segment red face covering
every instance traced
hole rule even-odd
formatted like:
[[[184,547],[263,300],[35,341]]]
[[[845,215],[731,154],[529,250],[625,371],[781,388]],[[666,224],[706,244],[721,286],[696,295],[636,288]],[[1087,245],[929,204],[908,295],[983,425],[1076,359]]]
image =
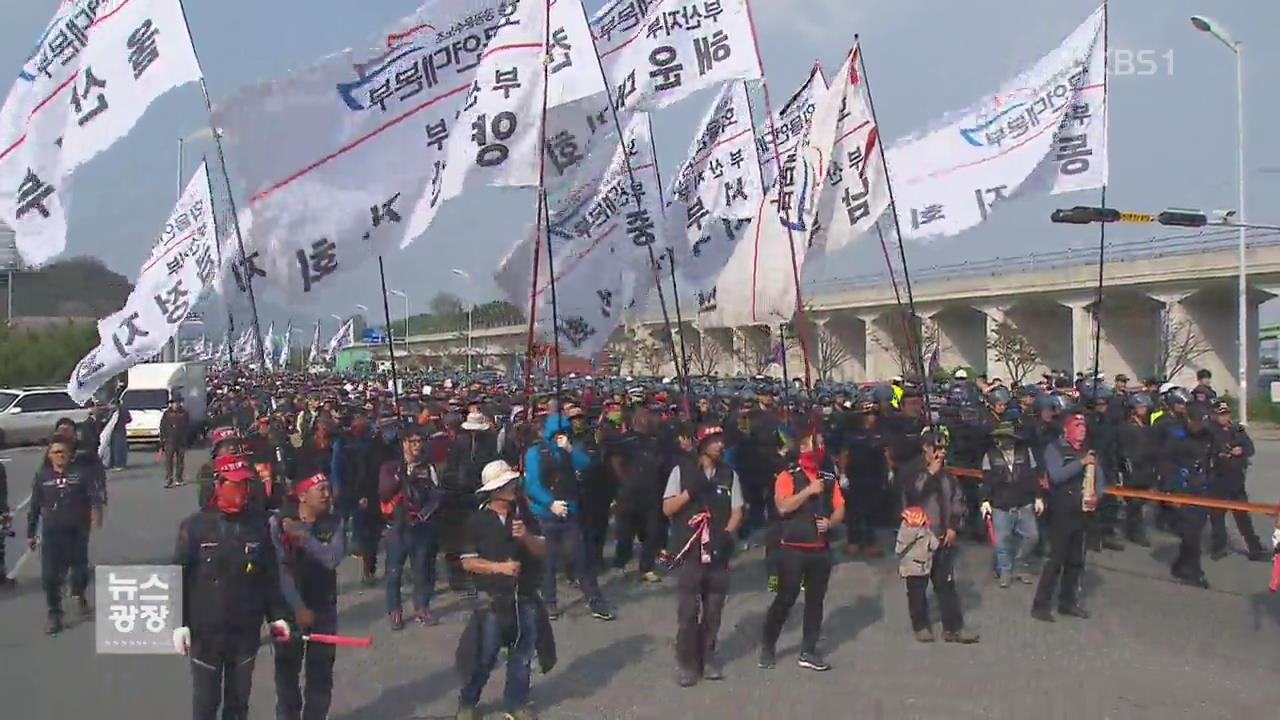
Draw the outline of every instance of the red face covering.
[[[226,514],[236,514],[242,512],[248,501],[250,490],[250,481],[255,475],[254,469],[249,466],[246,455],[229,455],[216,458],[215,463],[216,482],[213,499],[213,507]]]
[[[1067,420],[1063,427],[1064,439],[1074,448],[1079,448],[1083,445],[1086,435],[1086,426],[1084,420],[1078,416],[1074,416]]]
[[[801,452],[799,458],[799,464],[804,471],[809,474],[816,474],[821,467],[825,459],[825,447],[821,447],[811,450]]]

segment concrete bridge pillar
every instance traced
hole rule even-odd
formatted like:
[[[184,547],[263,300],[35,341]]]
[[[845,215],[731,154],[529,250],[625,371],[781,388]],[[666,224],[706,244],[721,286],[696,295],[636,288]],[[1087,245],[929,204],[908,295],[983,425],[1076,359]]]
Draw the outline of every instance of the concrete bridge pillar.
[[[1071,298],[1058,301],[1069,309],[1071,318],[1070,353],[1072,372],[1089,374],[1093,372],[1094,356],[1094,335],[1096,318],[1094,312],[1096,297],[1085,297],[1081,298]]]
[[[1224,381],[1234,373],[1229,364],[1234,357],[1235,327],[1235,313],[1223,308],[1220,303],[1189,303],[1193,290],[1149,292],[1148,296],[1159,304],[1154,323],[1150,373],[1167,381],[1182,385],[1189,389],[1196,384],[1195,373],[1200,368],[1208,368],[1217,380],[1221,374]],[[1196,357],[1189,357],[1183,364],[1176,356],[1181,353],[1189,353]],[[1185,364],[1181,369],[1173,365]],[[1212,327],[1211,324],[1228,327]],[[1192,304],[1204,306],[1196,308]]]
[[[863,325],[863,339],[864,357],[863,368],[867,381],[876,381],[885,380],[900,372],[892,356],[883,348],[882,344],[892,343],[891,336],[887,335],[880,325],[881,312],[862,312],[857,315]]]
[[[815,354],[816,374],[821,374],[821,370],[825,369],[831,380],[842,382],[870,380],[865,365],[867,355],[866,332],[861,319],[854,314],[843,312],[815,319],[820,324],[815,332],[815,343],[817,347]]]
[[[983,364],[980,368],[980,372],[985,372],[989,378],[1002,377],[1007,383],[1012,384],[1016,379],[1003,376],[1007,375],[1006,368],[997,355],[989,346],[990,339],[994,336],[997,329],[1002,323],[1007,321],[1007,313],[1009,305],[980,305],[975,308],[983,316]]]
[[[940,363],[945,367],[967,366],[982,372],[986,364],[986,320],[980,312],[962,305],[947,305],[940,308],[928,319],[938,330]]]

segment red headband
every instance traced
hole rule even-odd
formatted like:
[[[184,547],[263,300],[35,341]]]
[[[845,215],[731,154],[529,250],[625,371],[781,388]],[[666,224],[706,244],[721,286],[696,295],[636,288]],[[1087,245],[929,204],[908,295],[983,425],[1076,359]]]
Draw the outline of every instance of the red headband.
[[[300,481],[295,485],[294,492],[295,496],[300,498],[309,490],[313,487],[320,484],[329,482],[327,476],[323,473],[318,473]]]

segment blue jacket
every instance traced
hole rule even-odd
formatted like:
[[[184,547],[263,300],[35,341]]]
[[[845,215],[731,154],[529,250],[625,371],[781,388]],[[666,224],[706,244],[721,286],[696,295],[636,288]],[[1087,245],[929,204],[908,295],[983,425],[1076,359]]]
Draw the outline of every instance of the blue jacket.
[[[545,421],[542,442],[527,449],[524,458],[524,475],[525,491],[530,501],[530,507],[536,516],[543,519],[554,517],[549,507],[556,499],[543,482],[540,449],[544,448],[551,453],[563,453],[564,451],[550,442],[552,437],[558,431],[568,432],[570,424],[562,415],[548,415]],[[590,457],[580,447],[575,447],[569,455],[571,463],[575,471],[582,472],[588,468],[591,462]],[[568,502],[570,516],[578,514],[578,502]]]

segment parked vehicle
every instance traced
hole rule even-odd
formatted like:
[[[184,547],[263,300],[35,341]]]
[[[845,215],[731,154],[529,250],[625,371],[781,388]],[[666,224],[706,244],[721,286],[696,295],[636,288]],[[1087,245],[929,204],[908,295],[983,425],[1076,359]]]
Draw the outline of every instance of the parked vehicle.
[[[89,409],[74,402],[64,387],[50,387],[0,389],[0,447],[44,443],[52,434],[54,425],[59,418],[67,417],[79,423],[89,419]]]
[[[122,405],[130,411],[131,419],[126,431],[129,443],[153,443],[158,441],[161,418],[172,397],[181,397],[191,419],[192,438],[203,433],[207,418],[207,400],[206,365],[196,362],[146,363],[129,368],[127,387],[121,399]]]

